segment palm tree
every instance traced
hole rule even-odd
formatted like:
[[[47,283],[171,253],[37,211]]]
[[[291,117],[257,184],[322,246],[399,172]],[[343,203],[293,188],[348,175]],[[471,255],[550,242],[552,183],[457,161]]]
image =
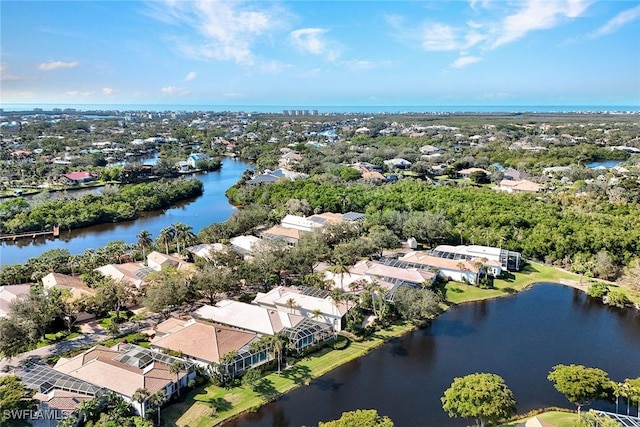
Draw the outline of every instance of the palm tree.
[[[185,368],[184,362],[180,361],[181,360],[176,360],[169,366],[169,370],[172,374],[176,375],[176,381],[178,397],[180,397],[180,388],[179,375],[181,371]]]
[[[278,365],[278,375],[281,371],[281,359],[282,353],[285,348],[287,343],[287,338],[280,334],[274,334],[270,339],[270,348],[273,355],[277,357]]]
[[[86,422],[96,416],[98,409],[98,398],[92,398],[82,403],[80,407],[80,412],[85,422]]]
[[[329,268],[329,272],[330,271],[335,275],[340,275],[340,289],[344,291],[343,282],[345,273],[346,274],[350,276],[349,266],[339,259],[333,266]]]
[[[226,371],[231,374],[232,378],[235,376],[236,369],[235,368],[235,364],[238,353],[236,350],[232,350],[225,354],[220,360],[221,365],[225,366]],[[232,366],[231,368],[229,367]]]
[[[137,243],[138,248],[142,251],[143,256],[143,260],[146,259],[146,249],[150,249],[153,245],[153,241],[152,236],[150,232],[146,230],[142,230],[137,236]]]
[[[132,397],[132,400],[139,403],[140,405],[140,415],[141,419],[144,419],[145,406],[144,403],[150,395],[149,391],[145,388],[137,388]]]
[[[163,390],[159,390],[159,391],[150,396],[149,400],[151,404],[155,406],[157,408],[158,420],[158,425],[160,424],[161,418],[161,406],[168,401],[168,397],[165,391]]]
[[[158,244],[165,247],[165,254],[169,254],[169,246],[173,241],[175,237],[175,231],[172,226],[168,227],[164,227],[160,232],[156,240],[157,240]]]
[[[311,316],[313,319],[317,321],[318,318],[322,315],[322,311],[320,309],[316,309],[312,311]]]
[[[293,310],[297,305],[297,304],[294,298],[289,298],[286,302],[286,306],[291,310],[291,314],[293,314]]]
[[[171,226],[174,231],[174,237],[176,241],[177,247],[177,252],[180,253],[180,244],[182,243],[184,247],[191,243],[197,241],[197,236],[191,231],[193,227],[183,223],[179,222]]]

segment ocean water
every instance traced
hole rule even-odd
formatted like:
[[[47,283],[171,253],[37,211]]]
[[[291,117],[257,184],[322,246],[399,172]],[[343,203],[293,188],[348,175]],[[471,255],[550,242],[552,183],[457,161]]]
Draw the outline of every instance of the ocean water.
[[[286,110],[295,116],[295,112],[305,112],[309,114],[315,111],[319,114],[343,113],[354,114],[430,113],[435,114],[458,113],[601,113],[640,114],[640,105],[385,105],[258,105],[170,104],[24,104],[0,104],[1,108],[6,112],[19,111],[31,111],[35,109],[41,109],[45,111],[51,111],[55,108],[66,109],[74,109],[78,112],[89,111],[116,111],[120,112],[133,111],[167,112],[183,111],[187,112],[196,111],[231,112],[264,113],[281,113]]]

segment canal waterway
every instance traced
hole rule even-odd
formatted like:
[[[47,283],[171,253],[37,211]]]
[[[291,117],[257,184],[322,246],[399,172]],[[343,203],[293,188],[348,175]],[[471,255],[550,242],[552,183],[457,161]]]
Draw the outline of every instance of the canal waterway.
[[[144,213],[140,218],[132,221],[103,224],[70,231],[62,231],[58,239],[49,238],[27,239],[1,243],[0,250],[0,266],[24,262],[29,258],[37,256],[50,249],[67,249],[72,254],[79,254],[90,248],[97,249],[112,241],[122,240],[128,243],[135,243],[137,234],[143,230],[148,230],[155,238],[163,227],[179,222],[192,226],[195,233],[212,223],[225,221],[236,209],[229,204],[224,192],[237,182],[243,172],[249,168],[248,164],[225,157],[221,168],[217,171],[192,175],[202,181],[204,186],[204,194],[196,199],[182,202],[169,209]]]
[[[449,418],[443,410],[440,398],[455,378],[476,372],[489,372],[502,376],[516,398],[518,413],[551,406],[574,408],[546,378],[553,365],[574,363],[604,369],[613,380],[619,381],[640,376],[640,315],[639,311],[613,309],[589,298],[579,290],[555,284],[537,284],[528,290],[509,297],[457,306],[444,313],[428,327],[395,339],[365,356],[347,364],[263,407],[258,411],[227,423],[225,427],[271,426],[313,426],[323,421],[339,418],[344,411],[373,408],[392,419],[398,427],[425,427],[464,426],[472,424],[474,420]],[[614,410],[616,406],[603,402],[596,402],[598,408]],[[626,403],[619,407],[626,413]]]

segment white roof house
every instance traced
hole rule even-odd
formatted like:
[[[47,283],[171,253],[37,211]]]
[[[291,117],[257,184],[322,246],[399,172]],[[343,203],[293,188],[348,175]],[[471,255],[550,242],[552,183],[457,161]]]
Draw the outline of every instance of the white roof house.
[[[321,223],[313,221],[301,216],[291,215],[289,214],[284,217],[281,222],[281,227],[296,229],[302,231],[311,231],[318,228],[322,227]]]
[[[228,248],[224,244],[218,243],[211,244],[199,244],[185,248],[191,253],[202,258],[209,259],[213,251],[214,252],[219,252],[224,251]]]
[[[251,304],[229,300],[222,300],[214,306],[210,305],[205,305],[194,312],[195,316],[218,323],[235,327],[261,334],[273,335],[285,328],[290,328],[294,327],[304,319],[302,316],[286,312],[282,312]]]
[[[244,236],[237,236],[230,239],[230,243],[235,250],[244,254],[252,252],[260,240],[259,238],[251,235]]]
[[[348,306],[344,303],[335,304],[334,300],[329,297],[323,298],[303,294],[297,289],[279,286],[266,293],[258,293],[252,303],[259,306],[293,314],[297,314],[307,318],[311,318],[316,310],[320,312],[322,316],[319,320],[332,325],[336,331],[340,331],[342,326],[342,318],[347,312]]]

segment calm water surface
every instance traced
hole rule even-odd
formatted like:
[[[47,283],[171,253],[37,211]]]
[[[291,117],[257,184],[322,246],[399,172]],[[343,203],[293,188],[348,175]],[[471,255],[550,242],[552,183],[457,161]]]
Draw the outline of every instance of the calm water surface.
[[[573,407],[546,378],[553,365],[574,363],[600,368],[609,373],[610,378],[619,381],[640,376],[640,314],[633,310],[615,310],[589,299],[580,291],[556,284],[537,284],[529,290],[510,297],[458,306],[444,313],[427,328],[396,339],[366,356],[337,369],[306,386],[297,389],[258,411],[226,424],[226,427],[267,426],[315,426],[318,422],[339,418],[342,412],[363,408],[376,408],[379,413],[390,416],[397,426],[421,427],[460,426],[471,424],[472,420],[449,418],[441,408],[440,398],[454,378],[476,372],[492,372],[503,377],[515,396],[519,413],[547,406]],[[599,401],[597,407],[612,409],[610,405]]]
[[[111,241],[122,240],[128,243],[133,243],[137,240],[136,235],[142,230],[148,230],[155,238],[162,228],[177,222],[182,222],[191,226],[196,233],[206,226],[212,223],[225,221],[236,209],[228,203],[224,194],[227,189],[237,182],[241,175],[249,167],[245,163],[231,159],[225,158],[221,170],[193,176],[202,181],[204,185],[204,194],[194,200],[182,202],[173,208],[162,211],[149,212],[137,220],[125,222],[104,224],[76,230],[69,232],[61,232],[60,239],[25,239],[14,242],[0,243],[0,266],[24,262],[29,258],[37,256],[50,249],[68,249],[71,254],[79,254],[90,248],[96,249],[104,246]]]

